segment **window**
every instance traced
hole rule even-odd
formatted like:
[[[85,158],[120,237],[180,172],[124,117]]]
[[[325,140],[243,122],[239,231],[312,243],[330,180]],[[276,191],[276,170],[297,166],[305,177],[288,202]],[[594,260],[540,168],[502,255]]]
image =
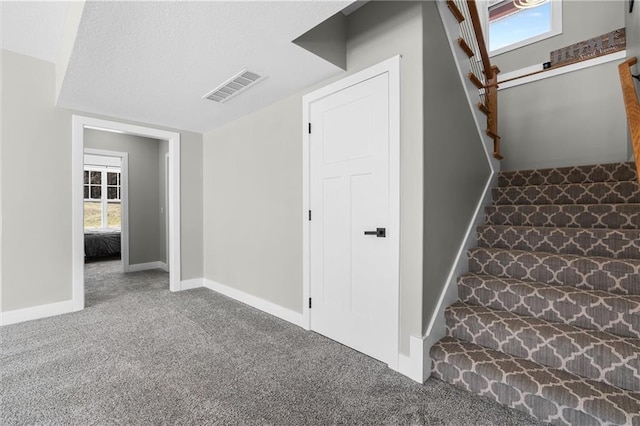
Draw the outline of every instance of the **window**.
[[[85,167],[84,174],[84,227],[94,229],[119,229],[121,226],[121,176],[120,169],[93,167]]]
[[[495,55],[545,39],[561,33],[561,19],[562,7],[561,0],[489,0],[486,12],[486,22],[488,22],[488,36],[489,54]]]

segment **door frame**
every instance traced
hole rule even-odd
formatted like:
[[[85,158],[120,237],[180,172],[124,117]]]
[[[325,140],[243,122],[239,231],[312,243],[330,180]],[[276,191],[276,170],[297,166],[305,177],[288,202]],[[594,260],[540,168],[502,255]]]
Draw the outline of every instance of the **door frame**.
[[[128,199],[128,152],[123,152],[88,148],[84,148],[83,152],[86,154],[113,157],[117,157],[121,159],[121,264],[123,272],[128,272],[129,266],[129,232]]]
[[[311,315],[309,305],[309,300],[311,293],[310,260],[310,225],[309,221],[310,201],[310,132],[309,134],[311,104],[316,101],[339,91],[383,74],[388,74],[389,90],[389,154],[390,216],[389,229],[398,231],[389,233],[388,237],[397,249],[398,257],[393,261],[394,274],[397,278],[395,296],[389,303],[397,314],[394,315],[395,323],[392,328],[394,332],[393,339],[397,344],[393,351],[393,356],[388,364],[391,369],[398,370],[398,366],[400,351],[400,275],[399,271],[400,257],[400,104],[400,54],[373,66],[353,74],[306,95],[302,98],[303,118],[302,124],[303,144],[302,154],[303,176],[302,218],[303,262],[303,276],[302,325],[307,330],[311,330]]]
[[[180,248],[181,244],[180,225],[180,133],[141,126],[77,115],[72,115],[72,122],[72,266],[72,298],[73,310],[78,311],[84,309],[84,242],[83,219],[83,179],[84,157],[84,128],[118,133],[122,133],[168,141],[171,166],[169,181],[169,192],[171,193],[169,235],[171,250],[169,262],[170,266],[170,290],[174,292],[181,290],[181,257]]]
[[[164,165],[165,169],[164,174],[164,188],[165,194],[164,205],[165,239],[165,253],[166,271],[170,273],[171,269],[169,259],[171,251],[170,242],[170,217],[169,212],[170,190],[170,182],[169,175],[171,167],[170,166],[170,156],[168,152],[164,154]]]

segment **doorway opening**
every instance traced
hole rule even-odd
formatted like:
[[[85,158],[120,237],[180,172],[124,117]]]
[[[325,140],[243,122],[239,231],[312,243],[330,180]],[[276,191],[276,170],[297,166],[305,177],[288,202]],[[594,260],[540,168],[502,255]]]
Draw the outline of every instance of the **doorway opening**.
[[[85,262],[89,262],[107,259],[117,261],[123,265],[128,265],[128,153],[85,148],[84,153],[83,184],[83,205],[84,249]]]
[[[161,215],[168,219],[162,228],[166,230],[166,238],[169,249],[163,262],[154,262],[161,268],[162,263],[166,265],[163,269],[169,269],[169,288],[172,292],[181,290],[180,261],[180,133],[88,117],[74,115],[72,125],[72,217],[73,285],[72,297],[74,310],[82,310],[85,305],[84,286],[85,236],[85,190],[89,190],[89,202],[97,202],[98,192],[102,197],[102,170],[93,170],[101,173],[98,179],[98,173],[94,174],[96,185],[91,184],[91,173],[88,174],[89,183],[85,185],[85,130],[95,130],[143,137],[166,143],[168,153],[156,157],[156,165],[164,173],[169,163],[169,171],[162,180],[154,180],[159,186],[159,193],[165,195],[165,205],[160,207]],[[130,265],[129,235],[128,188],[128,159],[111,151],[111,156],[119,157],[121,161],[120,186],[116,176],[105,173],[105,188],[107,192],[106,200],[100,199],[101,205],[106,203],[106,210],[100,210],[100,226],[109,228],[110,210],[112,223],[117,210],[115,198],[110,202],[108,195],[120,196],[122,268],[126,272],[136,270],[136,265]],[[150,269],[148,264],[138,269]],[[97,224],[98,218],[96,214],[93,221]],[[97,189],[99,179],[101,190]],[[97,154],[89,150],[87,154]],[[92,185],[96,187],[92,195]],[[109,185],[109,181],[117,183]],[[95,211],[97,206],[92,204]]]

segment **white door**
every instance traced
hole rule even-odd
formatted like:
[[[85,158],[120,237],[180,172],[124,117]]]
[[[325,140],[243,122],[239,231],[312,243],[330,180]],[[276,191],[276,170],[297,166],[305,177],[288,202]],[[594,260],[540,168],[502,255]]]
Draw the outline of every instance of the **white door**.
[[[390,227],[394,224],[392,208],[398,208],[391,198],[390,179],[390,152],[389,73],[384,73],[339,90],[310,103],[309,110],[310,131],[309,148],[309,187],[311,213],[310,230],[310,293],[311,297],[310,322],[311,329],[377,359],[391,364],[397,355],[398,279],[397,267],[399,256],[397,227]]]

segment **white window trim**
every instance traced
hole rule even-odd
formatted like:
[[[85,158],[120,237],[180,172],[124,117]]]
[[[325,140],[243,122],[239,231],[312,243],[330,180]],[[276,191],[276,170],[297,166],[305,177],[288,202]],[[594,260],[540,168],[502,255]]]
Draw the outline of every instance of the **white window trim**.
[[[108,193],[107,188],[115,185],[108,185],[107,180],[107,173],[116,173],[120,174],[120,184],[116,185],[122,192],[122,172],[121,167],[105,166],[97,166],[93,165],[89,166],[85,166],[83,170],[91,172],[93,171],[101,173],[101,199],[91,198],[84,198],[84,202],[101,202],[101,228],[86,228],[84,229],[103,230],[121,229],[122,223],[120,227],[109,227],[108,222],[108,203],[120,203],[122,206],[121,199],[122,198],[108,199]],[[93,184],[89,183],[90,186],[98,186]],[[83,183],[83,186],[88,185]]]
[[[496,56],[552,37],[562,33],[562,0],[551,0],[551,31],[531,37],[493,51],[488,52],[490,57]],[[488,51],[490,47],[488,16],[488,8],[491,2],[487,0],[483,0],[479,2],[479,13],[483,27],[483,31]]]

